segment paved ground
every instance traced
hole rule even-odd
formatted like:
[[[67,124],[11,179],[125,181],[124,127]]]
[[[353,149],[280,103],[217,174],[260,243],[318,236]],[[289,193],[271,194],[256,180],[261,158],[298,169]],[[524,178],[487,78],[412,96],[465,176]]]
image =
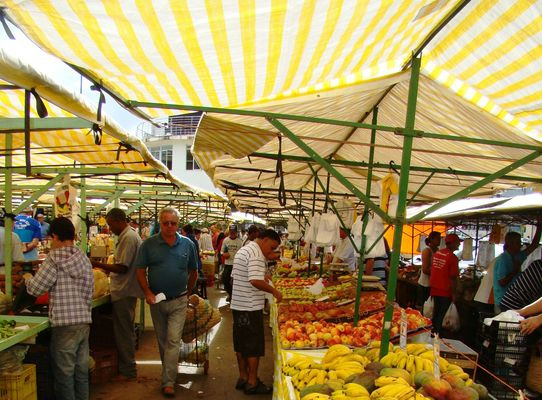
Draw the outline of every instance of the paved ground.
[[[241,391],[235,390],[234,386],[238,377],[236,361],[232,346],[231,332],[232,322],[230,309],[225,300],[225,292],[209,287],[208,294],[209,298],[214,307],[218,306],[222,314],[222,322],[213,330],[214,337],[210,340],[209,353],[209,368],[208,375],[204,375],[202,369],[197,370],[192,367],[180,366],[180,372],[177,379],[176,394],[176,399],[225,399],[229,400],[257,398],[255,399],[270,399],[272,396],[247,396]],[[91,385],[91,400],[138,400],[159,399],[163,398],[160,391],[160,378],[161,368],[156,340],[152,330],[147,330],[143,333],[137,356],[139,379],[135,382],[112,382],[101,384]],[[260,366],[260,378],[268,384],[272,384],[273,364],[271,330],[266,328],[266,350],[267,354]]]

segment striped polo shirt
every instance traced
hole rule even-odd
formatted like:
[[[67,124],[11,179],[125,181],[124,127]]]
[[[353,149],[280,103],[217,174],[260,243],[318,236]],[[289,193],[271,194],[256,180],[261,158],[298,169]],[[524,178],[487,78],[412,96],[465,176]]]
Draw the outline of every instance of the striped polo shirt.
[[[514,281],[510,286],[502,298],[500,305],[503,311],[510,309],[520,309],[528,305],[542,297],[542,260],[540,259],[531,263]]]
[[[265,280],[265,275],[267,262],[258,244],[254,241],[249,243],[237,251],[234,261],[232,273],[233,283],[232,298],[230,308],[234,310],[245,311],[255,311],[264,309],[265,297],[265,292],[254,287],[250,282],[252,280]]]

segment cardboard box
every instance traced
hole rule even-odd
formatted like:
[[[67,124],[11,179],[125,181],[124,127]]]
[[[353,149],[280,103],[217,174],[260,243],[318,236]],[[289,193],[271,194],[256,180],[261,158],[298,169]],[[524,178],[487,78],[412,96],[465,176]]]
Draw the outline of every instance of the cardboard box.
[[[451,339],[442,339],[441,344],[441,356],[449,362],[459,366],[474,379],[475,377],[478,360],[478,353],[473,350],[460,341]]]
[[[95,362],[95,366],[90,375],[90,380],[92,384],[108,382],[118,374],[118,365],[117,352],[116,348],[108,347],[106,348],[92,349],[91,354]]]

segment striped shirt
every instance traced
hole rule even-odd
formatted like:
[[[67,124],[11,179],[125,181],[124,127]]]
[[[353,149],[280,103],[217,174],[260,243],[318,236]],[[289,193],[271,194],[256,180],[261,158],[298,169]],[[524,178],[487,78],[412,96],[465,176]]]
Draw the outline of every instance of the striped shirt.
[[[232,274],[233,282],[232,299],[230,308],[234,310],[247,311],[255,311],[264,309],[265,297],[265,292],[254,287],[250,282],[252,280],[264,280],[267,263],[265,258],[258,244],[254,240],[238,250],[234,260]]]
[[[510,309],[520,309],[528,305],[542,297],[542,258],[531,263],[526,270],[518,276],[508,289],[502,298],[500,306],[503,311]]]
[[[52,249],[34,277],[27,279],[26,284],[28,293],[34,296],[38,296],[49,291],[49,319],[53,327],[91,323],[91,303],[94,286],[94,282],[91,262],[81,250],[73,246],[66,246]]]

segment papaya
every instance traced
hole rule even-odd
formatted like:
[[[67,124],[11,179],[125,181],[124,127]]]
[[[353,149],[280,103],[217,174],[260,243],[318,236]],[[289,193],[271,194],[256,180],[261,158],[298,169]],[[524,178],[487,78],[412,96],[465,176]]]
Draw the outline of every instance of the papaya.
[[[452,389],[451,385],[447,381],[440,379],[438,380],[434,378],[426,382],[423,386],[424,390],[432,397],[433,397],[437,400],[447,400],[447,395]]]
[[[470,387],[460,387],[456,388],[452,388],[450,392],[449,391],[446,399],[449,400],[479,400],[479,397],[478,392]]]
[[[325,384],[317,384],[313,385],[307,386],[300,391],[300,397],[301,399],[307,395],[313,393],[318,393],[327,395],[331,395],[333,391],[330,387]]]
[[[416,387],[422,387],[425,383],[431,379],[434,379],[434,374],[428,371],[419,371],[421,372],[417,372],[414,376],[414,383]]]
[[[356,374],[356,375],[351,381],[352,383],[356,383],[362,386],[370,392],[374,390],[375,388],[375,381],[377,377],[378,379],[378,375],[376,372],[372,371],[367,371],[367,370],[360,374]],[[350,383],[348,382],[344,381],[346,382],[344,383]]]
[[[403,369],[397,368],[383,368],[380,372],[380,376],[400,377],[410,384],[412,384],[412,379],[411,374],[407,371]]]
[[[375,371],[378,374],[380,374],[380,371],[385,368],[386,368],[386,366],[379,362],[371,362],[365,366],[365,370]]]
[[[445,373],[441,375],[441,379],[445,380],[450,384],[452,388],[456,388],[465,387],[465,383],[462,379],[457,376],[452,374]]]
[[[480,400],[485,400],[489,399],[489,396],[487,388],[484,385],[475,383],[470,386],[470,387],[476,391],[477,391]]]

